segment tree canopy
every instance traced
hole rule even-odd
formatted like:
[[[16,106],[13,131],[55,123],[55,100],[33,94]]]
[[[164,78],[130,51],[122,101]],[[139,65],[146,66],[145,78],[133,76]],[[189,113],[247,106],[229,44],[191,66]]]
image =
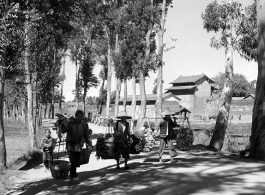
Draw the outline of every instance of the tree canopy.
[[[249,82],[244,75],[240,74],[234,74],[233,89],[233,97],[245,97],[246,95],[254,93],[255,89],[254,81]],[[217,83],[215,84],[218,89],[219,92],[222,91],[224,85],[225,79],[225,73],[220,73],[220,71],[217,75],[211,78],[213,80]]]

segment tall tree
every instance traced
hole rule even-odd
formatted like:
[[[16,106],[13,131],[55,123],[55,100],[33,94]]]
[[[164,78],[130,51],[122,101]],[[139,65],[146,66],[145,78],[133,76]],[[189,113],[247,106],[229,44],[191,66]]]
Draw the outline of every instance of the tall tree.
[[[61,115],[62,113],[62,105],[63,91],[65,76],[65,68],[66,58],[66,54],[63,55],[62,64],[62,71],[61,75],[60,75],[62,79],[61,90],[61,97],[59,101],[59,108]]]
[[[154,5],[153,0],[151,0],[151,2],[147,1],[143,6],[145,6],[146,10],[144,14],[144,16],[142,16],[143,20],[146,24],[142,30],[144,32],[145,36],[145,45],[144,58],[142,62],[142,65],[139,70],[139,83],[140,87],[141,101],[140,114],[137,123],[136,130],[139,131],[144,124],[146,117],[146,98],[145,79],[146,75],[153,67],[154,69],[153,64],[151,58],[152,55],[154,55],[152,46],[154,46],[155,45],[153,41],[154,31],[153,33],[154,24],[153,13]]]
[[[228,120],[231,103],[232,98],[233,86],[233,52],[236,41],[233,35],[233,29],[238,29],[237,25],[239,24],[236,19],[241,18],[242,14],[241,4],[231,0],[227,0],[223,4],[219,4],[215,1],[209,4],[206,9],[204,14],[202,16],[204,24],[204,28],[208,31],[221,32],[220,39],[221,40],[217,40],[214,36],[211,41],[211,46],[212,46],[218,49],[221,47],[225,47],[225,63],[226,61],[225,69],[225,73],[226,77],[222,93],[220,97],[219,104],[219,110],[212,139],[211,138],[210,146],[220,151],[223,145],[223,144],[228,123]]]
[[[8,53],[7,55],[8,48],[14,44],[18,44],[19,45],[16,39],[21,40],[16,37],[20,37],[16,34],[20,34],[18,22],[19,21],[17,18],[20,13],[19,4],[15,2],[11,2],[10,0],[5,0],[7,1],[0,1],[0,170],[1,170],[6,167],[6,154],[4,126],[4,91],[6,75],[6,71],[10,65],[7,61],[8,61]]]
[[[24,16],[25,20],[24,24],[24,44],[25,48],[24,57],[25,72],[28,96],[28,122],[30,138],[30,148],[33,149],[37,147],[36,134],[37,127],[34,123],[34,116],[38,116],[38,92],[36,87],[38,83],[38,76],[37,76],[40,62],[39,64],[36,57],[40,57],[42,53],[41,50],[49,51],[53,50],[51,55],[54,61],[54,53],[56,54],[59,52],[55,51],[65,47],[67,38],[69,37],[69,33],[73,30],[70,22],[76,15],[74,9],[80,5],[78,1],[76,4],[74,0],[55,0],[51,2],[47,0],[41,1],[33,1],[27,0],[23,5]],[[52,73],[56,70],[52,68],[50,72]],[[46,28],[42,28],[43,25]],[[52,87],[54,88],[54,82]],[[52,62],[55,64],[55,61]]]
[[[158,68],[158,73],[156,81],[157,81],[157,90],[156,109],[155,113],[156,117],[161,116],[162,108],[163,87],[163,53],[164,47],[163,38],[165,30],[165,19],[168,6],[172,3],[172,0],[163,0],[162,3],[157,4],[159,5],[159,9],[157,11],[160,16],[160,19],[158,25]]]
[[[265,89],[264,91],[265,83],[265,54],[264,56],[265,50],[265,0],[257,0],[257,12],[258,40],[257,56],[258,64],[258,73],[255,99],[253,111],[252,122],[251,136],[250,140],[251,142],[250,151],[250,155],[252,158],[265,159],[265,144],[264,117],[265,114],[264,109],[264,105]]]
[[[91,58],[92,56],[90,52],[87,52],[87,54],[84,58],[81,64],[80,71],[80,85],[83,89],[84,93],[83,94],[83,104],[84,108],[83,109],[85,113],[86,100],[87,92],[89,89],[89,88],[98,86],[98,81],[97,77],[93,74],[94,64],[95,66],[95,61],[92,59]]]

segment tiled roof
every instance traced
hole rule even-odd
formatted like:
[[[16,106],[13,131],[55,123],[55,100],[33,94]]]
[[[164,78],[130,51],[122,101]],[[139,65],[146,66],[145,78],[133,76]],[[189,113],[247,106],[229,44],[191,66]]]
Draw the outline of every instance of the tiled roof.
[[[175,84],[190,83],[195,83],[200,79],[204,77],[207,77],[205,78],[209,79],[210,83],[214,83],[215,82],[210,79],[204,74],[201,74],[199,75],[183,76],[179,76],[177,79],[170,83],[171,84]]]
[[[166,90],[180,90],[191,89],[196,87],[196,85],[191,85],[187,86],[175,86],[165,89]]]

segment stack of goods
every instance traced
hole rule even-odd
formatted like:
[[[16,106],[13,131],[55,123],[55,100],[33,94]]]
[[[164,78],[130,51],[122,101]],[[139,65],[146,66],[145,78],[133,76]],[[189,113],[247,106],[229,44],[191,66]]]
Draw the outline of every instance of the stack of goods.
[[[128,153],[133,154],[139,154],[141,152],[141,148],[139,142],[140,144],[140,140],[137,136],[136,138],[136,135],[132,134],[130,137],[130,152]]]
[[[177,133],[176,146],[182,151],[186,151],[190,149],[188,148],[192,145],[194,140],[193,131],[189,128],[180,127],[176,132]]]
[[[104,159],[116,159],[120,157],[120,155],[124,153],[129,150],[130,146],[129,147],[129,143],[125,137],[122,133],[117,133],[113,134],[109,133],[104,136],[106,137],[101,137],[97,139],[96,150],[96,155],[99,160],[99,158]]]
[[[130,148],[130,153],[133,154],[140,154],[138,153],[143,152],[143,150],[146,144],[146,140],[143,133],[141,132],[136,131],[131,135]]]
[[[146,142],[145,146],[144,147],[143,152],[150,152],[154,146],[155,145],[154,132],[153,133],[152,129],[148,128],[144,130],[144,138]]]
[[[114,138],[112,134],[109,133],[104,136],[106,137],[100,137],[97,139],[96,150],[96,155],[97,159],[101,158],[102,159],[116,159],[117,157],[117,155],[115,155],[114,148]]]

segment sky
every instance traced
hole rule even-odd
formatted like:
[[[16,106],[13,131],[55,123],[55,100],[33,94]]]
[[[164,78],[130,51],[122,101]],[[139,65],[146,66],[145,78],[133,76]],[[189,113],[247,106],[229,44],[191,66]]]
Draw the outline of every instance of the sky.
[[[210,47],[210,41],[214,34],[215,33],[207,33],[205,29],[203,29],[203,24],[201,16],[208,4],[214,0],[173,0],[173,8],[170,8],[166,20],[165,27],[166,31],[164,35],[164,42],[168,48],[174,46],[174,48],[164,53],[164,60],[165,65],[163,68],[163,78],[164,82],[163,89],[169,88],[172,85],[168,84],[180,76],[196,75],[204,73],[209,77],[212,77],[216,75],[220,72],[224,72],[225,62],[225,53],[224,49],[217,50]],[[249,62],[244,59],[235,51],[233,57],[234,63],[234,73],[237,73],[245,75],[248,81],[256,80],[257,78],[258,67],[256,61]],[[68,59],[66,61],[66,78],[64,86],[64,94],[67,102],[74,99],[72,91],[75,87],[75,64]],[[150,71],[150,76],[146,78],[146,94],[152,94],[153,85],[154,81],[158,74]],[[100,87],[88,90],[88,96],[98,96]],[[238,0],[245,6],[251,4],[253,0]],[[100,65],[96,65],[94,72],[97,77],[101,68]],[[129,80],[128,85],[128,95],[131,95],[132,84]],[[116,83],[114,77],[112,79],[112,91],[115,90]],[[140,95],[139,85],[137,87],[137,95]],[[123,86],[122,84],[121,96],[123,96]],[[178,40],[172,42],[172,38]]]

